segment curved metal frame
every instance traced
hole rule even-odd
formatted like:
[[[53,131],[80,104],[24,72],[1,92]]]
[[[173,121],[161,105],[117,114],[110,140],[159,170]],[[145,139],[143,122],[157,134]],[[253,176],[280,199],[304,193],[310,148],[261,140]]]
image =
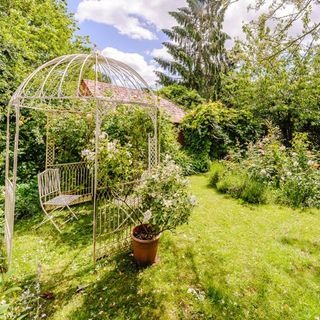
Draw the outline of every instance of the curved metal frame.
[[[152,120],[154,128],[153,134],[149,136],[149,157],[148,162],[149,168],[156,165],[159,161],[158,124],[158,101],[144,80],[137,72],[127,65],[114,59],[107,58],[98,52],[89,54],[75,54],[58,57],[44,64],[31,73],[21,84],[11,98],[7,113],[7,131],[5,189],[6,194],[5,205],[5,240],[8,265],[11,261],[14,221],[15,199],[17,176],[20,111],[24,108],[42,111],[48,114],[55,113],[77,113],[85,116],[89,113],[83,108],[83,104],[92,101],[96,104],[95,115],[96,126],[95,135],[95,160],[93,186],[93,236],[94,258],[96,247],[96,229],[98,160],[99,134],[101,122],[100,115],[101,110],[107,111],[113,109],[117,105],[137,105],[145,107]],[[126,94],[120,98],[101,94],[97,89],[100,82],[106,82],[116,88],[125,89]],[[83,95],[81,84],[85,75],[90,75],[91,79],[95,81],[95,89],[91,95]],[[13,108],[15,115],[15,130],[13,146],[13,158],[10,157],[12,147],[10,140],[10,120]],[[69,100],[72,105],[67,108],[64,104]],[[51,162],[46,159],[46,169]],[[47,153],[51,147],[47,141]]]

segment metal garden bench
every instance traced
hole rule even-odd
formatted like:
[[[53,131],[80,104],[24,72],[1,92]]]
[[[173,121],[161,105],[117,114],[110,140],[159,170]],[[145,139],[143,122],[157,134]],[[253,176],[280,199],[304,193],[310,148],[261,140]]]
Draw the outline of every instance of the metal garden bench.
[[[57,223],[53,220],[57,215],[61,211],[66,208],[70,211],[72,216],[66,220],[61,224],[63,225],[69,221],[73,218],[79,219],[70,207],[70,206],[74,204],[79,203],[79,199],[83,196],[79,195],[69,194],[62,194],[61,189],[60,176],[59,169],[47,169],[38,175],[38,183],[40,203],[46,217],[37,227],[39,227],[50,220],[57,230],[61,233],[61,229]]]

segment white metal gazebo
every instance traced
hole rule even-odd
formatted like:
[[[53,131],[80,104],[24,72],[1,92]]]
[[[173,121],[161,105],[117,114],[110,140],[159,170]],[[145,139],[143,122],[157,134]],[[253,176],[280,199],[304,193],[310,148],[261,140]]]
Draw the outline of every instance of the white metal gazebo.
[[[7,111],[7,134],[5,188],[5,244],[8,263],[11,261],[15,210],[15,200],[19,151],[19,128],[21,124],[20,120],[24,113],[41,112],[46,118],[46,159],[43,166],[44,171],[38,175],[39,189],[39,196],[43,210],[46,214],[46,221],[51,221],[59,232],[61,227],[55,223],[53,211],[67,207],[76,219],[76,213],[69,206],[81,203],[91,203],[93,222],[93,255],[94,261],[106,255],[112,248],[117,247],[128,240],[130,227],[134,222],[130,212],[126,210],[112,192],[103,184],[103,177],[99,175],[99,146],[101,134],[101,126],[111,110],[115,110],[119,106],[139,106],[144,108],[150,117],[153,125],[153,131],[148,137],[148,158],[145,166],[151,168],[159,162],[158,123],[158,112],[157,99],[141,76],[126,64],[106,57],[98,52],[89,54],[75,54],[62,56],[46,63],[37,69],[24,80],[12,97]],[[53,117],[67,116],[76,114],[84,118],[90,118],[95,122],[94,139],[95,150],[91,165],[83,161],[68,163],[59,163],[55,147],[54,138],[50,129]],[[130,183],[117,188],[117,195],[130,198]],[[114,207],[107,204],[111,202],[120,204]]]

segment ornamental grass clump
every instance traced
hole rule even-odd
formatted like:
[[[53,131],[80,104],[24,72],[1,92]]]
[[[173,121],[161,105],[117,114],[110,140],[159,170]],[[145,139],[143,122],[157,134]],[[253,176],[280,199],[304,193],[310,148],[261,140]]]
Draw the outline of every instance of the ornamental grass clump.
[[[167,156],[162,163],[143,175],[141,183],[137,186],[135,191],[140,204],[136,210],[140,223],[146,226],[145,232],[140,235],[145,240],[151,239],[155,237],[166,230],[175,230],[178,226],[188,222],[192,209],[196,201],[194,197],[189,192],[188,180],[182,174],[181,168],[177,165]]]

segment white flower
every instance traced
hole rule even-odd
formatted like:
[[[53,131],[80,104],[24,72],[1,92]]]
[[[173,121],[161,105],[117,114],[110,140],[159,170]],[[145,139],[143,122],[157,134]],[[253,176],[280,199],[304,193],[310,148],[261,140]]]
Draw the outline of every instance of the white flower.
[[[292,156],[296,156],[298,154],[296,152],[292,152]]]
[[[83,150],[81,153],[82,157],[88,156],[89,155],[91,151],[87,149]]]
[[[263,168],[260,172],[261,175],[265,176],[267,173],[268,172],[264,169]]]
[[[103,132],[99,135],[99,139],[103,140],[104,139],[106,138],[106,134],[107,133]]]
[[[306,163],[310,166],[312,166],[314,162],[311,160],[310,160]]]
[[[293,164],[294,167],[297,167],[298,166],[298,162],[296,161],[294,161]]]
[[[196,204],[196,198],[193,194],[190,198],[190,202],[194,207]]]
[[[107,147],[109,152],[112,152],[116,151],[116,143],[114,140],[113,142],[109,142]]]
[[[149,172],[147,171],[145,171],[142,173],[141,180],[144,180],[148,178],[149,174]]]
[[[287,148],[283,145],[281,145],[280,148],[281,151],[283,151]]]
[[[292,176],[292,174],[289,170],[287,173],[287,176]]]
[[[165,207],[168,208],[172,205],[172,200],[163,200]]]
[[[143,223],[149,223],[150,220],[152,216],[152,213],[150,209],[146,211],[143,215]]]
[[[95,158],[95,152],[89,151],[89,152],[86,157],[88,161],[93,161]]]

